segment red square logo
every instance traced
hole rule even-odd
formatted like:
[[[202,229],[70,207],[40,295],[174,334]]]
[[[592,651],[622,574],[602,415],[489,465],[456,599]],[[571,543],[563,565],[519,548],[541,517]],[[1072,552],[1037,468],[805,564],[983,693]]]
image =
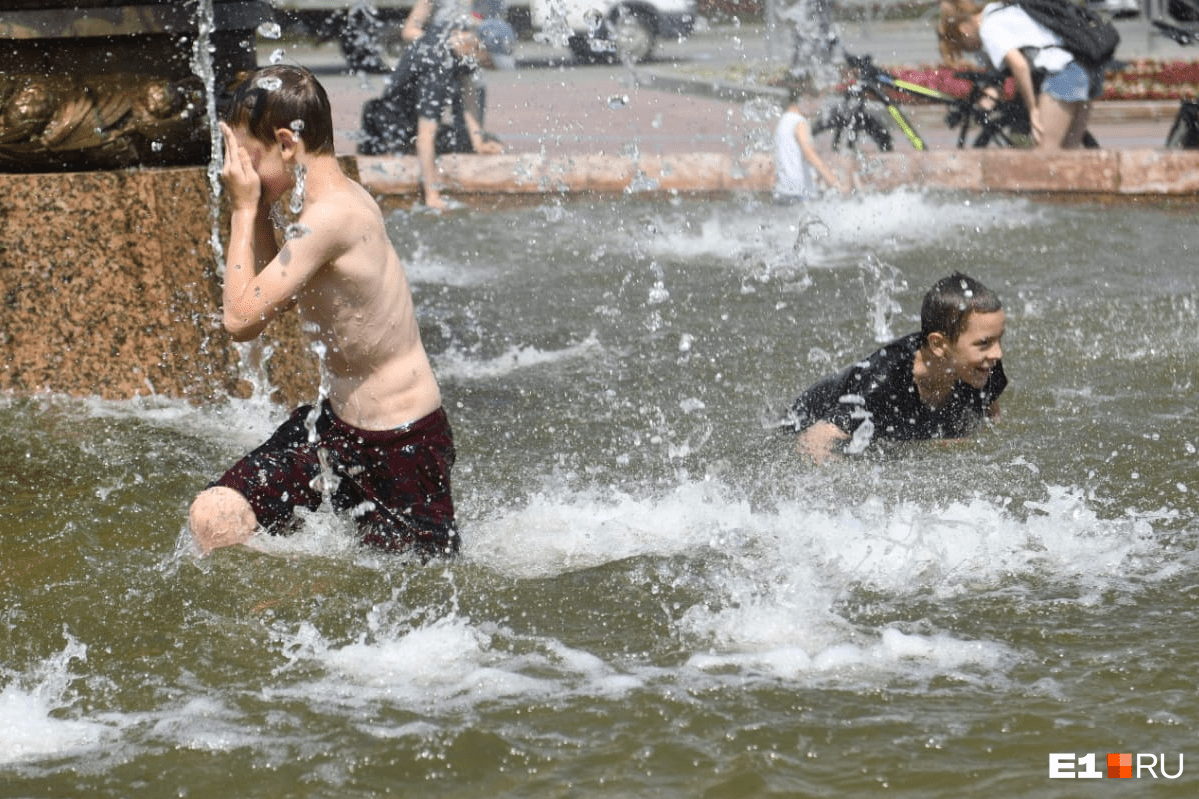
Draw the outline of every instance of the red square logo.
[[[1132,753],[1109,753],[1107,756],[1107,778],[1132,778]]]

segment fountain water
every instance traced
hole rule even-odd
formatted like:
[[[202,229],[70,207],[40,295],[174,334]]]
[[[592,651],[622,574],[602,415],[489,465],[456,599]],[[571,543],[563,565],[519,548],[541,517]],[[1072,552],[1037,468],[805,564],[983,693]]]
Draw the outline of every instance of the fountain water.
[[[455,426],[461,557],[426,568],[356,546],[354,532],[317,513],[298,533],[195,559],[178,541],[194,491],[273,429],[278,410],[239,400],[200,406],[165,399],[0,398],[0,778],[12,796],[373,797],[385,792],[453,797],[845,795],[906,797],[1062,796],[1047,772],[1049,752],[1165,753],[1173,775],[1199,718],[1193,674],[1198,667],[1199,497],[1195,397],[1199,279],[1188,257],[1199,245],[1189,212],[901,192],[815,202],[801,211],[738,198],[678,200],[633,196],[443,216],[395,212],[388,230],[409,267],[428,348]],[[958,267],[985,279],[1007,306],[1005,419],[967,443],[928,442],[813,468],[794,457],[792,438],[766,429],[806,384],[874,348],[881,320],[893,335],[913,330],[924,288]],[[1192,796],[1187,774],[1154,783],[1156,796]]]

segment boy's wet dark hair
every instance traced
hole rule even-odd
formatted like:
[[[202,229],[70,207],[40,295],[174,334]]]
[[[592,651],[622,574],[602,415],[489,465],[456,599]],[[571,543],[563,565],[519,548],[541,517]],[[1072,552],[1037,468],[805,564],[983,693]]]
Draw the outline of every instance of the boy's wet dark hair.
[[[255,139],[272,144],[276,139],[275,131],[283,127],[296,132],[310,154],[334,154],[334,140],[331,107],[326,92],[310,71],[301,67],[286,65],[273,65],[258,70],[236,88],[224,112],[225,121],[233,127],[244,126]]]
[[[980,282],[960,272],[955,272],[934,284],[924,297],[921,312],[921,342],[926,342],[930,333],[939,332],[946,336],[951,342],[956,341],[966,327],[970,313],[992,313],[1003,309],[998,296]]]

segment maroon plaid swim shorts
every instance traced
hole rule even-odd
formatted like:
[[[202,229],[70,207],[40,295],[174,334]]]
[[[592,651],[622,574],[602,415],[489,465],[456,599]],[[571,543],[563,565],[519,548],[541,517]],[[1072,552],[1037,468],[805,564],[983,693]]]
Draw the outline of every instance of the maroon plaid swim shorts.
[[[414,551],[423,558],[456,553],[461,545],[454,521],[450,474],[455,458],[452,431],[443,408],[401,428],[381,431],[356,429],[335,416],[325,401],[315,421],[315,441],[310,434],[312,405],[298,407],[267,441],[244,458],[213,484],[236,490],[248,500],[261,526],[276,535],[293,531],[294,508],[318,509],[323,497],[322,487],[327,485],[333,509],[356,519],[364,543],[385,550]],[[329,474],[322,476],[322,459]]]

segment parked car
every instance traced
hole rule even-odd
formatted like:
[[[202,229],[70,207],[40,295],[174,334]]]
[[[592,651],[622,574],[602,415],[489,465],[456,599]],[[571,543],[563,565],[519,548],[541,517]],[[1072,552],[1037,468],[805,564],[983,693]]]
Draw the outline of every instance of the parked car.
[[[531,0],[530,9],[533,30],[569,47],[576,57],[585,60],[616,60],[638,63],[648,59],[659,40],[666,37],[685,37],[693,31],[697,15],[696,0]]]
[[[321,41],[338,40],[349,67],[355,71],[381,73],[391,71],[386,56],[397,55],[402,48],[399,33],[416,0],[270,0],[276,20],[285,35],[308,35]],[[528,0],[510,0],[503,5],[508,20],[517,31],[528,28]]]
[[[1087,0],[1087,6],[1091,9],[1106,13],[1113,18],[1130,18],[1140,15],[1142,11],[1141,0]]]

